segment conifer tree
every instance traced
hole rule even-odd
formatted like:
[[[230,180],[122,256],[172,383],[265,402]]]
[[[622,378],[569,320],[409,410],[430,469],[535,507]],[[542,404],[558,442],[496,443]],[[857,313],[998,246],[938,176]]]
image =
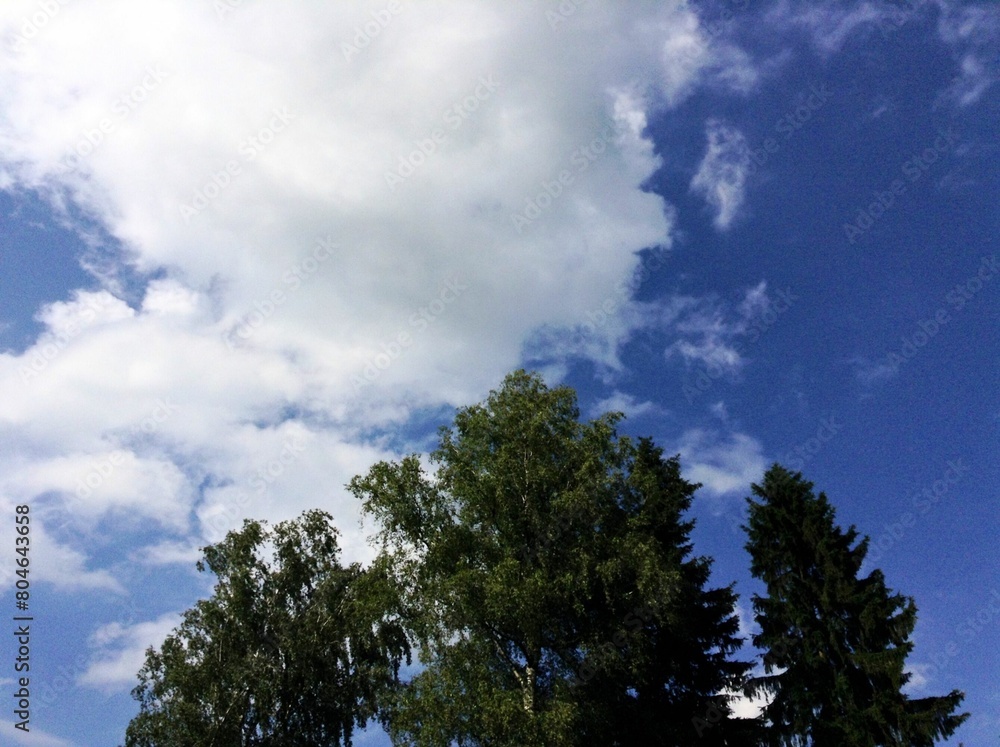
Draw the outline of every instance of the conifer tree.
[[[943,696],[912,699],[901,691],[911,676],[904,671],[905,661],[913,646],[909,639],[917,619],[914,600],[889,590],[879,569],[860,579],[858,575],[868,549],[868,537],[859,540],[854,526],[843,532],[835,523],[835,512],[824,494],[814,495],[811,483],[775,464],[752,489],[759,501],[749,498],[748,540],[752,574],[766,584],[767,596],[754,595],[753,606],[761,632],[752,641],[763,653],[764,675],[750,681],[750,694],[768,693],[773,699],[764,710],[770,744],[824,747],[928,747],[952,734],[968,715],[955,713],[964,696],[957,690]]]

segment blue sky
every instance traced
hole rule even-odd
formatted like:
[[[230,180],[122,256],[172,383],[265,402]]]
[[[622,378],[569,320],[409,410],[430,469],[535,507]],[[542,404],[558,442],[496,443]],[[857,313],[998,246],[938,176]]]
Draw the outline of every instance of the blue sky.
[[[774,460],[801,471],[836,505],[839,519],[873,538],[869,563],[919,606],[910,692],[923,696],[962,688],[972,717],[948,744],[992,744],[1000,734],[1000,605],[997,336],[1000,292],[997,133],[1000,98],[1000,10],[992,3],[933,0],[839,2],[471,3],[445,9],[389,3],[148,2],[11,0],[0,11],[0,511],[10,528],[17,504],[32,510],[32,732],[14,731],[10,707],[0,715],[5,745],[118,745],[135,708],[129,694],[145,648],[160,642],[211,581],[193,571],[200,548],[250,517],[278,521],[319,505],[336,515],[348,561],[370,558],[356,504],[341,486],[376,461],[433,448],[435,429],[523,365],[578,389],[583,414],[624,410],[626,434],[653,436],[698,483],[696,550],[714,557],[717,583],[736,581],[746,631],[753,591],[740,524],[749,487]],[[13,693],[11,640],[0,645],[0,692]],[[0,606],[14,610],[13,564],[0,568]]]

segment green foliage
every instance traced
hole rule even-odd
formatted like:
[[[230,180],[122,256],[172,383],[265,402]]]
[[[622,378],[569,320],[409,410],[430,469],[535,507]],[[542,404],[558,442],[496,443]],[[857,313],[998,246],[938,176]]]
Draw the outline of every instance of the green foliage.
[[[767,596],[755,596],[753,602],[761,632],[753,643],[764,650],[765,675],[750,682],[750,692],[774,695],[764,714],[770,725],[767,732],[773,744],[849,747],[928,747],[952,734],[968,715],[953,714],[964,696],[958,690],[941,697],[911,699],[900,691],[909,679],[903,664],[912,647],[909,637],[916,622],[916,608],[912,599],[888,591],[881,571],[857,578],[868,549],[867,537],[856,543],[858,532],[852,527],[843,532],[835,523],[835,513],[822,492],[816,497],[803,477],[775,464],[752,490],[761,501],[750,500],[747,529],[752,574],[766,584]]]
[[[410,653],[401,628],[392,621],[392,588],[377,566],[363,572],[358,566],[342,567],[331,517],[322,511],[309,511],[297,521],[280,523],[271,529],[259,522],[249,521],[218,544],[206,548],[198,570],[208,569],[219,578],[212,597],[196,604],[158,650],[149,649],[133,695],[140,702],[140,713],[127,728],[127,747],[350,745],[353,729],[376,714],[381,696],[397,677],[400,661]]]
[[[549,745],[673,744],[697,739],[693,718],[712,706],[729,716],[723,689],[739,687],[747,665],[727,659],[739,645],[732,589],[705,590],[710,561],[689,556],[691,523],[682,520],[696,486],[681,479],[677,459],[664,460],[661,451],[646,440],[636,443],[616,433],[617,413],[582,424],[571,388],[548,389],[538,376],[516,371],[481,405],[461,409],[432,456],[433,476],[428,475],[415,455],[396,463],[380,463],[348,486],[378,523],[382,557],[400,586],[406,622],[426,667],[398,692],[387,720],[395,743],[411,745]],[[721,718],[702,741],[718,744],[729,730]]]
[[[678,457],[666,458],[653,441],[618,435],[618,412],[582,423],[572,389],[546,387],[539,376],[518,370],[481,404],[461,409],[426,466],[417,455],[375,465],[348,485],[376,526],[377,559],[367,568],[340,565],[336,531],[322,510],[270,527],[252,520],[206,551],[200,567],[218,578],[213,596],[196,604],[158,650],[149,650],[134,693],[141,710],[126,731],[126,747],[267,747],[350,744],[353,730],[377,717],[397,744],[415,747],[628,747],[788,745],[822,747],[928,747],[953,733],[968,714],[955,715],[963,693],[914,700],[902,693],[916,609],[911,599],[889,591],[880,570],[858,578],[869,541],[836,526],[833,507],[800,476],[775,465],[753,489],[747,527],[752,574],[764,582],[768,595],[753,598],[765,673],[748,681],[749,664],[731,659],[740,646],[733,587],[709,588],[711,560],[693,554],[689,511],[697,486],[682,479]],[[729,709],[733,692],[770,695],[762,719],[737,719]],[[423,668],[405,682],[398,675],[413,646]]]

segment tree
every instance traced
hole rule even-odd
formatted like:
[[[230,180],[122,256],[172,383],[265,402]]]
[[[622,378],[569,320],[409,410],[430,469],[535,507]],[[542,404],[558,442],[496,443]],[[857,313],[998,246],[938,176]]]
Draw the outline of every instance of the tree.
[[[418,745],[662,745],[693,742],[701,731],[710,745],[735,734],[725,693],[740,686],[748,665],[728,659],[739,645],[732,587],[706,590],[710,561],[689,556],[691,523],[681,519],[697,486],[682,480],[677,459],[666,459],[648,439],[635,442],[616,433],[617,412],[581,424],[574,391],[566,387],[548,389],[537,375],[517,371],[482,404],[459,410],[453,428],[442,428],[439,448],[431,455],[432,477],[414,454],[398,462],[381,462],[348,486],[379,526],[380,559],[397,580],[405,622],[425,668],[397,691],[386,720],[395,744]]]
[[[410,652],[403,631],[392,619],[392,589],[378,565],[363,571],[356,565],[342,567],[338,562],[337,534],[325,512],[309,511],[296,521],[280,523],[270,529],[260,522],[246,521],[241,531],[230,532],[221,543],[205,548],[199,571],[209,570],[219,578],[211,598],[197,602],[159,650],[149,649],[133,695],[140,702],[140,713],[131,721],[126,734],[127,747],[233,747],[301,745],[350,745],[353,729],[376,714],[383,694],[397,677],[400,663]]]
[[[911,676],[904,671],[905,660],[914,645],[908,640],[917,619],[913,599],[888,591],[880,569],[858,578],[869,545],[867,536],[855,544],[858,534],[853,526],[843,532],[835,523],[835,512],[824,494],[814,495],[811,483],[775,464],[752,489],[759,502],[749,497],[748,540],[752,574],[766,584],[767,596],[754,595],[753,604],[761,632],[752,639],[763,651],[764,675],[750,681],[751,694],[767,693],[774,698],[764,710],[773,744],[849,747],[925,747],[951,735],[969,714],[954,714],[964,696],[957,690],[945,696],[912,699],[900,691]]]

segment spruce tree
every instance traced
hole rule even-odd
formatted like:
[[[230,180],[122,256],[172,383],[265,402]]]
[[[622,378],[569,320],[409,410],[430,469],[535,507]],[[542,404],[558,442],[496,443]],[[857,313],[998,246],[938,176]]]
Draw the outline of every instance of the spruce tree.
[[[603,721],[612,728],[583,743],[601,745],[671,746],[696,742],[703,745],[756,745],[757,722],[732,718],[727,693],[738,691],[752,665],[730,658],[742,645],[734,612],[737,598],[732,586],[709,588],[711,558],[694,555],[690,536],[695,521],[684,518],[700,485],[683,480],[678,457],[664,458],[662,449],[644,437],[636,445],[621,505],[625,515],[625,541],[651,547],[666,568],[676,574],[674,592],[654,602],[642,635],[629,642],[629,654],[618,671],[605,671],[584,698],[589,712],[607,711]]]
[[[952,734],[969,714],[954,714],[965,695],[957,690],[943,696],[912,699],[901,691],[909,679],[903,665],[913,646],[909,639],[917,619],[914,600],[889,590],[880,569],[858,578],[868,547],[868,537],[859,540],[853,525],[845,532],[835,524],[835,512],[824,494],[814,495],[811,483],[775,464],[752,489],[759,501],[749,498],[748,540],[752,574],[766,585],[767,596],[754,595],[753,605],[761,633],[753,637],[754,644],[763,651],[764,675],[750,680],[749,694],[767,693],[773,699],[764,710],[770,744],[824,747],[928,747]]]

